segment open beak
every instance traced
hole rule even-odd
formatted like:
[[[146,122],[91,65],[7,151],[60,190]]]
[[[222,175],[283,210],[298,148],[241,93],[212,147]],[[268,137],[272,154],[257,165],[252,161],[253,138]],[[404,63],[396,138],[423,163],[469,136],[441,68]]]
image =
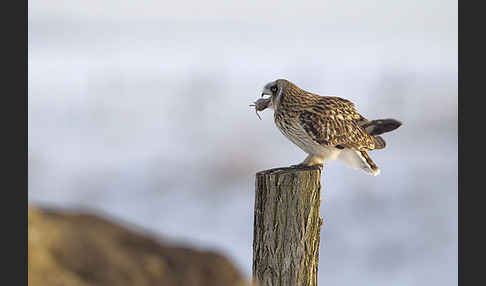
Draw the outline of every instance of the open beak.
[[[263,91],[261,95],[261,97],[264,97],[265,95],[272,96],[273,94],[271,92],[267,91]]]

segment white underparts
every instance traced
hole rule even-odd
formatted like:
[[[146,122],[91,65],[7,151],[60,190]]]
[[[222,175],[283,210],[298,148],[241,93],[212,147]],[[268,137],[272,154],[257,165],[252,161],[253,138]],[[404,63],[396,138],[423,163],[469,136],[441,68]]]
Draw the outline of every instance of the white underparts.
[[[345,149],[341,150],[340,155],[339,153],[338,159],[346,163],[346,164],[354,169],[361,169],[370,174],[374,176],[378,175],[381,171],[377,168],[378,169],[373,169],[362,155],[360,151],[345,148]]]

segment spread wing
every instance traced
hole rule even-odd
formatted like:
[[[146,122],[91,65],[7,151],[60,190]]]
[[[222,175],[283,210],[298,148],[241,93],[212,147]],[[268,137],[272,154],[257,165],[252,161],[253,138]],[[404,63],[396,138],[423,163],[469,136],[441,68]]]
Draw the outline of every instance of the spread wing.
[[[300,124],[309,136],[315,141],[322,145],[331,146],[339,146],[353,149],[361,151],[366,151],[384,148],[384,142],[380,137],[368,134],[365,129],[360,126],[369,121],[359,114],[355,108],[353,103],[345,99],[337,97],[320,97],[316,103],[310,105],[299,116]],[[383,141],[383,146],[380,142]]]

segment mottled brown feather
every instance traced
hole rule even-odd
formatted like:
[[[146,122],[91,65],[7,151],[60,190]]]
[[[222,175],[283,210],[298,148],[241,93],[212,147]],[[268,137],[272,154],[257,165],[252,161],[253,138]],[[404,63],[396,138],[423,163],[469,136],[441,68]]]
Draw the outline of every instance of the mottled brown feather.
[[[367,151],[360,151],[361,155],[366,161],[373,171],[374,170],[378,170],[378,167],[377,166],[366,152]]]
[[[275,119],[279,126],[283,128],[288,125],[287,123],[295,120],[299,123],[313,141],[326,146],[334,146],[338,145],[360,151],[366,151],[384,148],[385,144],[384,139],[368,134],[365,129],[360,126],[369,121],[359,114],[351,101],[342,98],[329,96],[320,96],[301,89],[289,81],[284,81],[285,86],[277,108],[275,114]]]

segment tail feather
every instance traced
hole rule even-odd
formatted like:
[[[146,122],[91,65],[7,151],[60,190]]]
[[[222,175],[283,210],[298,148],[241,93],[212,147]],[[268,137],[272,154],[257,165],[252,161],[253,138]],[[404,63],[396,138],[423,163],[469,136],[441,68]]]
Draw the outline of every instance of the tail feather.
[[[367,164],[366,169],[365,171],[370,170],[372,175],[376,176],[377,175],[380,173],[380,170],[367,153],[366,151],[360,151],[360,153],[361,157],[365,160]]]
[[[365,129],[368,134],[373,135],[378,135],[395,130],[403,124],[399,121],[394,119],[378,119],[376,120],[368,121],[361,123],[361,127]]]
[[[385,140],[380,136],[373,136],[374,141],[375,145],[375,149],[381,149],[385,148],[386,144]]]

